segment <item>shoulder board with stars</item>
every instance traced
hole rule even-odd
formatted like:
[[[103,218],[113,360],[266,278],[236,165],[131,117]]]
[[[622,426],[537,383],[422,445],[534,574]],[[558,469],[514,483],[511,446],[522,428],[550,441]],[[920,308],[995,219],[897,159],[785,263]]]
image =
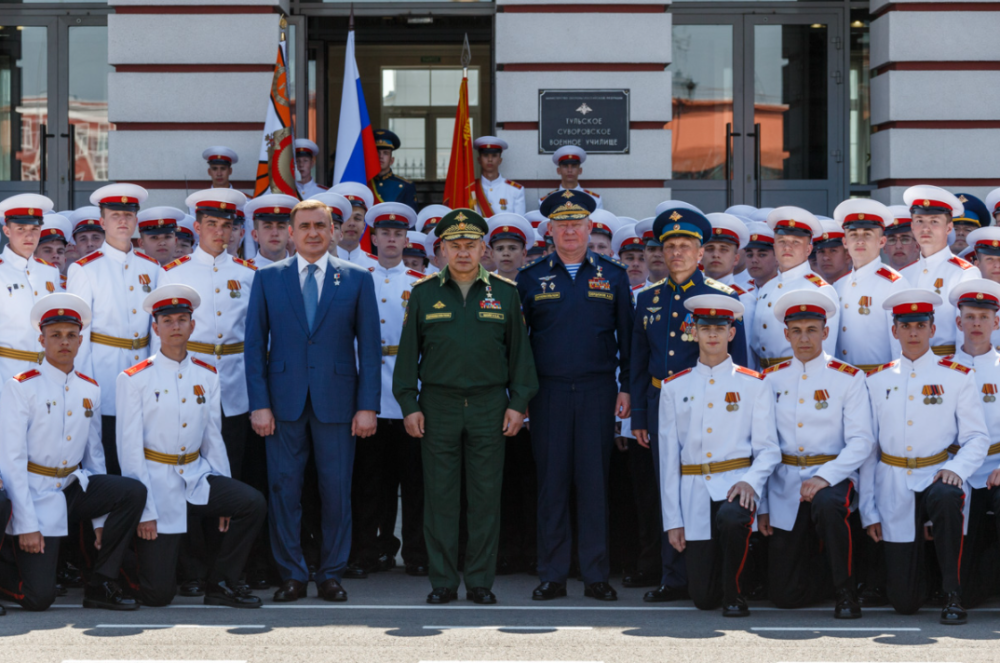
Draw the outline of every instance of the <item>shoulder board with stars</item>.
[[[688,374],[694,370],[692,368],[688,368],[669,377],[663,381],[664,384],[668,383],[678,378]]]
[[[46,260],[42,259],[36,257],[35,260],[37,262],[47,266],[54,267],[54,265]]]
[[[829,286],[829,283],[819,276],[811,273],[804,276],[810,282],[817,287]]]
[[[252,261],[239,258],[234,256],[233,259],[234,262],[252,270],[256,272],[257,268]]]
[[[407,179],[395,173],[392,174],[399,180],[405,183],[410,183],[410,180]]]
[[[972,369],[954,361],[949,358],[945,358],[938,362],[938,365],[958,371],[964,374],[968,374]]]
[[[189,255],[185,255],[178,258],[163,266],[164,271],[168,271],[174,268],[191,260],[192,259]]]
[[[217,373],[217,370],[215,366],[199,359],[192,357],[192,363],[203,368],[212,372],[213,373]]]
[[[734,288],[714,279],[706,276],[704,279],[705,284],[713,288],[721,291],[727,294],[736,294],[737,292]]]
[[[431,273],[433,274],[428,274],[424,276],[418,280],[412,283],[411,288],[429,282],[437,276],[437,273]]]
[[[143,361],[128,368],[124,370],[124,373],[130,377],[153,365],[153,361],[151,359],[147,359]]]
[[[831,360],[826,366],[839,372],[845,373],[851,376],[855,376],[860,370],[860,369],[849,364],[835,360]]]
[[[606,261],[611,263],[617,266],[627,270],[627,267],[621,262],[617,259],[610,256],[607,256],[603,254],[597,254]]]
[[[39,371],[35,369],[31,369],[27,371],[14,376],[14,379],[19,382],[24,382],[41,375]]]
[[[877,275],[890,281],[890,282],[894,282],[900,279],[901,275],[894,270],[886,267],[880,267],[876,272]]]
[[[83,266],[96,260],[100,258],[104,255],[101,251],[95,251],[75,261],[75,264]]]
[[[421,279],[425,277],[425,274],[419,272],[414,270],[407,270],[406,273],[409,276]]]
[[[157,260],[146,254],[139,251],[135,251],[135,255],[140,258],[147,260],[159,266],[159,264]]]
[[[737,372],[753,377],[757,379],[763,379],[763,375],[757,371],[741,366],[735,366]]]
[[[522,266],[518,271],[523,271],[528,269],[538,264],[544,260],[548,256],[539,256],[530,262]]]
[[[584,192],[593,197],[596,199],[601,197],[600,194],[590,190],[583,189]]]
[[[78,371],[75,371],[76,376],[83,380],[92,384],[95,386],[99,386],[97,381],[94,379]]]
[[[505,182],[509,185],[514,187],[518,189],[522,189],[523,187],[524,186],[512,180],[506,179]]]
[[[959,257],[955,256],[948,260],[948,262],[957,266],[964,270],[970,269],[973,265],[967,261]]]
[[[782,369],[790,367],[792,365],[792,361],[786,361],[781,363],[765,368],[763,372],[764,375],[768,375]]]
[[[900,360],[895,360],[878,366],[871,370],[866,372],[866,376],[871,376],[886,369],[891,368],[898,364]]]

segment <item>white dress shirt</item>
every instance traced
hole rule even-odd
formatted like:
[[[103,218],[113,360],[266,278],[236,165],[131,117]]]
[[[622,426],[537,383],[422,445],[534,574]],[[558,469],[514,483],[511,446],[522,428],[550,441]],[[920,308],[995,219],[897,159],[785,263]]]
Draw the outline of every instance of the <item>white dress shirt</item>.
[[[980,270],[966,261],[954,255],[948,246],[926,258],[921,255],[916,262],[904,268],[901,273],[911,287],[933,291],[941,296],[943,303],[935,307],[935,320],[936,332],[931,341],[931,347],[955,345],[958,334],[955,322],[957,315],[955,307],[949,301],[950,292],[959,282],[981,278]]]
[[[325,270],[329,264],[329,259],[324,255],[314,263],[308,262],[301,254],[297,254],[297,262],[299,274],[300,288],[304,288],[308,273],[308,265],[313,264],[318,266],[314,276],[317,286],[317,304],[318,304],[322,291],[325,275]]]
[[[39,332],[30,324],[30,310],[38,299],[62,289],[58,269],[33,258],[24,258],[15,253],[8,243],[0,254],[0,346],[9,349],[30,352],[42,352],[39,340]],[[0,358],[0,380],[6,380],[29,369],[38,367],[38,362],[26,361],[8,358]],[[9,295],[5,298],[1,296],[4,291]]]

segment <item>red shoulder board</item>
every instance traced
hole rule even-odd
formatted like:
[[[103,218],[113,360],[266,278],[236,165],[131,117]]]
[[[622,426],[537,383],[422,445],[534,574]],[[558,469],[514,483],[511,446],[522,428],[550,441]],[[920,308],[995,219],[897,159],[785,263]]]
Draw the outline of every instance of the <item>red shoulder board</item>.
[[[147,359],[129,368],[125,369],[125,374],[131,377],[152,365],[153,363],[151,359]]]
[[[159,266],[158,261],[150,256],[139,251],[134,251],[135,255],[140,258],[144,259],[153,263]]]
[[[592,197],[599,198],[601,194],[596,193],[596,192],[584,189],[583,190],[584,192],[592,196]]]
[[[948,262],[956,265],[962,269],[966,270],[970,269],[973,265],[965,260],[956,256],[951,258]]]
[[[861,370],[851,365],[836,360],[832,360],[827,365],[829,368],[854,376]]]
[[[665,384],[687,374],[691,373],[693,369],[692,368],[688,368],[669,377],[662,382]]]
[[[76,261],[75,264],[82,266],[94,261],[100,258],[104,255],[101,251],[96,251]]]
[[[830,284],[819,276],[815,274],[810,273],[805,276],[806,279],[812,283],[817,287],[822,287]]]
[[[365,252],[365,255],[372,260],[376,261],[378,260],[377,256],[367,252]]]
[[[892,282],[898,281],[901,277],[898,273],[893,270],[884,267],[877,269],[876,274]]]
[[[894,361],[883,364],[871,370],[866,372],[866,375],[869,376],[873,375],[881,371],[894,366],[898,363],[899,360],[894,360]]]
[[[767,375],[779,370],[786,368],[792,365],[792,361],[790,360],[769,367],[764,369],[763,374]]]
[[[972,369],[956,362],[951,360],[951,358],[945,358],[938,362],[938,365],[958,371],[964,374],[968,374]]]
[[[35,260],[37,262],[47,266],[53,267],[55,266],[51,263],[45,260],[36,257]]]
[[[191,258],[189,255],[185,255],[178,258],[163,266],[164,271],[168,271],[174,268],[191,260]]]
[[[414,270],[407,270],[407,275],[417,278],[422,278],[426,275]]]
[[[523,187],[524,186],[512,180],[508,179],[504,181],[509,185],[514,187],[518,189],[522,189]]]
[[[96,386],[99,386],[96,380],[78,371],[74,372],[79,378],[88,382]]]
[[[208,370],[214,373],[218,373],[216,367],[212,365],[197,358],[192,357],[192,363]]]
[[[763,375],[757,371],[741,366],[736,365],[736,371],[743,374],[748,375],[757,379],[763,379]]]
[[[257,268],[252,261],[239,258],[234,256],[233,259],[234,262],[255,271],[257,270]]]
[[[746,294],[747,291],[744,290],[738,286],[734,284],[729,286],[731,288],[735,291],[737,295],[741,295]]]
[[[24,382],[40,375],[39,371],[35,369],[31,369],[27,371],[14,376],[14,379],[20,382]]]

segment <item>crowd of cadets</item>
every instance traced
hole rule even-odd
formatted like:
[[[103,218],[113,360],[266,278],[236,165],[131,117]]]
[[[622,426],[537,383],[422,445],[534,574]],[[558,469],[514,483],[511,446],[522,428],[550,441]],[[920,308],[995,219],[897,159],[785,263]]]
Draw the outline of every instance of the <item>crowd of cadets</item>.
[[[523,186],[500,175],[504,140],[485,135],[475,141],[482,173],[475,186],[481,214],[488,222],[482,266],[517,285],[541,388],[532,403],[530,422],[505,445],[496,574],[538,574],[537,601],[566,596],[567,578],[581,578],[587,597],[615,600],[608,576],[621,571],[625,587],[648,587],[647,603],[692,598],[698,607],[746,616],[748,600],[766,599],[789,609],[834,597],[837,618],[860,618],[862,606],[890,604],[904,614],[937,600],[944,624],[965,622],[965,609],[995,593],[1000,471],[1000,329],[1000,227],[1000,188],[985,200],[931,186],[910,187],[901,206],[847,199],[826,218],[797,207],[757,208],[741,205],[707,215],[684,201],[665,200],[644,220],[615,216],[579,180],[587,153],[570,145],[552,155],[561,184],[527,212]],[[219,605],[258,607],[252,592],[277,584],[265,525],[267,484],[264,442],[249,426],[243,347],[247,304],[257,270],[294,254],[287,226],[296,197],[268,193],[251,201],[228,183],[237,154],[217,145],[204,151],[213,187],[189,196],[182,207],[140,207],[148,194],[135,184],[113,184],[95,191],[88,207],[56,213],[49,199],[24,193],[0,203],[8,243],[0,256],[0,324],[2,509],[13,510],[0,554],[1,596],[31,609],[45,609],[68,586],[85,586],[85,606],[124,609],[169,603],[177,592]],[[392,380],[412,287],[445,267],[435,227],[452,211],[439,204],[416,210],[414,185],[391,172],[398,136],[381,129],[375,135],[383,169],[371,188],[352,182],[324,188],[310,179],[318,149],[311,141],[295,141],[299,194],[327,205],[335,225],[330,253],[371,272],[381,325],[382,384],[377,433],[357,447],[352,494],[353,540],[344,577],[358,579],[394,568],[400,551],[406,574],[428,576],[421,441],[409,435]],[[559,250],[572,221],[590,220],[587,259],[566,265]],[[319,506],[306,487],[302,539],[311,567],[318,557]],[[590,301],[614,303],[614,309],[559,301],[587,269]],[[606,390],[618,422],[593,407]],[[444,603],[454,598],[448,588],[427,600]]]

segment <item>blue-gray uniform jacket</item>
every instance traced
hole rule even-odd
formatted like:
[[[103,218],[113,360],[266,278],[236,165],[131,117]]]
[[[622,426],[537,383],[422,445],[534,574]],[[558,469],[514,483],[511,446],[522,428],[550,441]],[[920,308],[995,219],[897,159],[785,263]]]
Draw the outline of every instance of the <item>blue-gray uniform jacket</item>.
[[[678,286],[669,278],[652,285],[641,291],[636,298],[636,315],[632,340],[631,373],[632,430],[649,430],[648,408],[656,405],[650,401],[657,391],[652,384],[654,378],[657,383],[695,365],[699,355],[699,346],[692,336],[693,316],[684,306],[685,300],[695,295],[714,294],[726,294],[738,300],[737,292],[726,285],[705,276],[700,270],[696,270],[687,282]],[[729,352],[735,364],[746,366],[747,358],[744,322],[739,319],[736,324],[736,335],[729,345]]]
[[[373,180],[376,190],[382,202],[397,202],[408,205],[416,211],[415,190],[415,185],[410,181],[396,175],[390,171],[385,175],[378,174]]]
[[[632,341],[633,308],[630,286],[625,267],[615,259],[588,251],[574,280],[556,252],[522,268],[517,281],[524,317],[528,328],[538,376],[541,382],[562,382],[578,387],[595,385],[614,376],[619,369],[620,392],[629,393],[630,346]]]

